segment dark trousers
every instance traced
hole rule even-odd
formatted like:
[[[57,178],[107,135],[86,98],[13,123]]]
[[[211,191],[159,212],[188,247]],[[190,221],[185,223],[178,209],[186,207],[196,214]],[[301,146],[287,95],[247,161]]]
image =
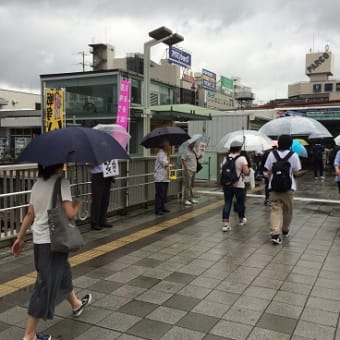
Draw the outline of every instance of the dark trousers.
[[[317,159],[313,161],[313,165],[314,175],[316,177],[318,177],[318,171],[321,177],[322,175],[323,177],[323,173],[324,167],[323,160],[321,159]]]
[[[166,209],[165,206],[165,204],[167,200],[168,182],[155,182],[155,192],[156,190],[155,197],[155,213],[162,212]]]
[[[265,200],[269,200],[270,191],[269,188],[269,179],[268,177],[264,177],[265,189]]]
[[[68,253],[51,252],[49,243],[47,244],[34,244],[34,260],[37,273],[37,277],[28,308],[28,314],[33,317],[45,319],[53,319],[56,304],[57,304],[64,300],[73,290],[71,269],[68,260]]]
[[[229,218],[234,196],[236,197],[237,212],[240,219],[244,217],[245,217],[245,202],[246,192],[244,188],[239,188],[223,186],[224,195],[224,199],[225,203],[223,208],[222,215],[223,221],[229,221]]]
[[[97,174],[92,174],[91,179],[92,180],[91,187],[92,194],[91,211],[91,226],[96,226],[94,225],[100,226],[106,222],[106,215],[109,203],[110,195],[110,190],[113,177],[108,177],[104,178],[102,172]]]

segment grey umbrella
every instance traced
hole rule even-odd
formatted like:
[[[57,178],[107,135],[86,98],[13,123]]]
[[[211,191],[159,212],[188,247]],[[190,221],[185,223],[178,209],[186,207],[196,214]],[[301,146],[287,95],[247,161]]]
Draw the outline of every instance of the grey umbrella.
[[[282,117],[274,119],[268,122],[261,127],[259,131],[270,137],[277,137],[282,134],[288,134],[294,136],[304,136],[308,137],[312,134],[321,135],[325,138],[332,137],[331,133],[330,133],[326,127],[316,120],[311,118],[298,116],[289,116],[287,117]]]

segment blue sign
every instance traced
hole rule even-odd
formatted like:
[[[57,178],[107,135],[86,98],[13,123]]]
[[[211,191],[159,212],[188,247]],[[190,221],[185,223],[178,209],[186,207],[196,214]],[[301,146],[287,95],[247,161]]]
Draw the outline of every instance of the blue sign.
[[[190,67],[191,65],[191,54],[175,47],[170,46],[169,51],[169,55],[168,59],[170,63],[176,64],[180,66],[186,67]]]
[[[216,75],[215,73],[205,69],[202,69],[202,84],[203,88],[210,90],[216,90]]]

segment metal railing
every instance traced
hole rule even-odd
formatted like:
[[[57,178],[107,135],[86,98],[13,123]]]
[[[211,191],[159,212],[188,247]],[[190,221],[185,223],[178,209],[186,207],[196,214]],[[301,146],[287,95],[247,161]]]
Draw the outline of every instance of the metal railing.
[[[28,206],[31,189],[37,176],[37,166],[33,164],[29,165],[18,165],[0,166],[0,241],[14,238],[19,228]],[[126,213],[127,210],[137,206],[146,207],[154,202],[155,191],[153,173],[155,157],[141,157],[119,162],[120,176],[115,177],[115,182],[111,187],[110,204],[109,202],[108,214],[114,214],[120,212]],[[67,167],[67,172],[66,177],[70,180],[72,197],[81,199],[83,203],[82,208],[76,221],[80,224],[88,219],[90,214],[91,196],[91,183],[90,172],[86,166],[72,165]],[[170,181],[168,193],[168,197],[180,197],[182,189],[182,180],[180,175],[176,179]],[[175,163],[175,157],[173,157],[173,163]]]

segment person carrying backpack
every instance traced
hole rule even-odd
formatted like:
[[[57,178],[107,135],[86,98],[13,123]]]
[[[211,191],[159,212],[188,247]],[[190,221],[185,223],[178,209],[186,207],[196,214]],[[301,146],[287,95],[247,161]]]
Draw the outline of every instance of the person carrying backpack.
[[[224,232],[232,230],[229,222],[229,218],[234,196],[236,197],[237,211],[239,219],[239,224],[242,225],[246,224],[247,220],[245,216],[245,190],[244,175],[249,174],[249,169],[246,157],[241,154],[242,143],[238,141],[234,141],[230,144],[230,148],[229,152],[224,159],[221,165],[221,170],[220,181],[223,188],[224,196],[224,205],[222,213],[223,224],[222,229]]]
[[[293,194],[296,189],[296,184],[294,179],[294,175],[297,175],[299,170],[301,170],[301,163],[298,155],[290,150],[292,143],[292,137],[289,135],[281,135],[278,139],[278,149],[271,152],[268,156],[264,166],[268,171],[268,176],[270,177],[269,188],[271,192],[271,213],[270,217],[271,231],[271,239],[273,245],[282,244],[281,233],[286,237],[288,237],[289,229],[292,219],[293,205]]]

